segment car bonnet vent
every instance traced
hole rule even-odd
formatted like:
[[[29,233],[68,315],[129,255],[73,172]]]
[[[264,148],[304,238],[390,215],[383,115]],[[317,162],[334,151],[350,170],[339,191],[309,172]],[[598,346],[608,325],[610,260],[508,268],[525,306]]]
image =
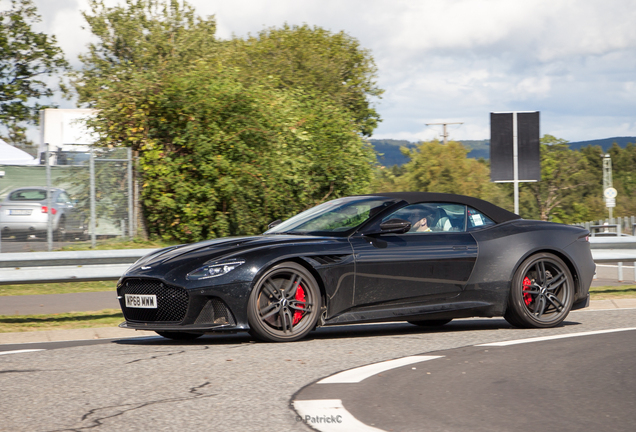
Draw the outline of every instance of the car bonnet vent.
[[[346,255],[330,255],[314,256],[310,257],[323,265],[335,264],[339,263],[343,261],[349,256],[351,255],[347,254],[344,254]]]

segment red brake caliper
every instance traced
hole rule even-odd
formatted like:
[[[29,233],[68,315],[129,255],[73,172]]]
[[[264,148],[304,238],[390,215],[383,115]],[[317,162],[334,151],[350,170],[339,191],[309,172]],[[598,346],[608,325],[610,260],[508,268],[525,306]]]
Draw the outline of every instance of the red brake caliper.
[[[295,296],[295,300],[303,302],[305,301],[305,293],[302,287],[299,285],[296,292]],[[293,325],[295,325],[301,320],[303,315],[301,311],[296,311],[294,312],[293,321]],[[302,304],[297,306],[302,309],[303,308]]]
[[[526,276],[523,281],[523,292],[524,290],[523,296],[526,306],[530,305],[533,299],[532,298],[531,294],[530,294],[524,291],[529,291],[532,283],[530,279]]]

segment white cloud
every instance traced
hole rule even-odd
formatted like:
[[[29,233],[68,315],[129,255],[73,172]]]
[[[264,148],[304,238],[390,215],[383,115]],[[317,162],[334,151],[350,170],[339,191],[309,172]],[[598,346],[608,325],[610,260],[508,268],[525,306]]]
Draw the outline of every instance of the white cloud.
[[[635,74],[636,66],[636,10],[633,0],[444,0],[428,0],[415,2],[408,0],[302,0],[190,0],[200,15],[216,15],[219,37],[242,36],[285,23],[317,25],[335,32],[343,30],[360,41],[361,45],[371,50],[379,69],[379,85],[386,90],[382,100],[376,101],[377,108],[384,120],[374,135],[385,138],[424,139],[440,133],[423,125],[436,119],[464,121],[464,125],[454,131],[459,139],[483,139],[489,136],[489,112],[494,111],[521,110],[542,110],[542,131],[573,141],[600,138],[620,134],[636,136]],[[88,9],[88,0],[34,0],[44,18],[43,27],[54,33],[75,67],[80,66],[76,56],[84,50],[91,36],[80,28],[85,25],[79,11]]]

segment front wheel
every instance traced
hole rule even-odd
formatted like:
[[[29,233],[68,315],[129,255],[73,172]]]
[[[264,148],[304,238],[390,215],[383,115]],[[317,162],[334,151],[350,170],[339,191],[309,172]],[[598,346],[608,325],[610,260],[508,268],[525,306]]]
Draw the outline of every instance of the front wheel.
[[[320,314],[322,301],[318,284],[310,272],[302,266],[293,262],[286,262],[274,266],[264,273],[258,280],[253,289],[248,302],[248,318],[251,334],[258,339],[271,342],[288,342],[298,340],[304,337],[315,327]]]
[[[569,313],[573,304],[574,292],[574,282],[571,274],[566,264],[558,257],[549,253],[540,253],[527,258],[520,266],[513,277],[507,310],[504,316],[507,321],[514,326],[526,328],[547,328],[559,325]]]

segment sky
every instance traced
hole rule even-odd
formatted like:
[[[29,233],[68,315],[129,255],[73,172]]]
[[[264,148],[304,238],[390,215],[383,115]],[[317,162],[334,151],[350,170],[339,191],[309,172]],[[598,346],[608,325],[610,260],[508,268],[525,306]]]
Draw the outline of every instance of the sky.
[[[285,24],[319,26],[334,32],[342,31],[359,40],[361,46],[370,50],[378,68],[378,85],[386,92],[373,102],[382,119],[372,138],[417,141],[441,138],[442,127],[426,123],[456,122],[461,124],[447,126],[451,140],[487,140],[490,135],[489,112],[541,111],[541,134],[550,134],[573,142],[621,136],[636,136],[636,0],[389,0],[189,0],[201,16],[215,15],[218,38],[242,37]],[[88,8],[88,0],[34,0],[42,19],[38,29],[54,35],[73,66],[79,68],[78,54],[85,52],[92,37],[80,13]],[[61,108],[76,108],[73,100],[59,102]],[[106,4],[116,4],[119,0],[106,0]]]

